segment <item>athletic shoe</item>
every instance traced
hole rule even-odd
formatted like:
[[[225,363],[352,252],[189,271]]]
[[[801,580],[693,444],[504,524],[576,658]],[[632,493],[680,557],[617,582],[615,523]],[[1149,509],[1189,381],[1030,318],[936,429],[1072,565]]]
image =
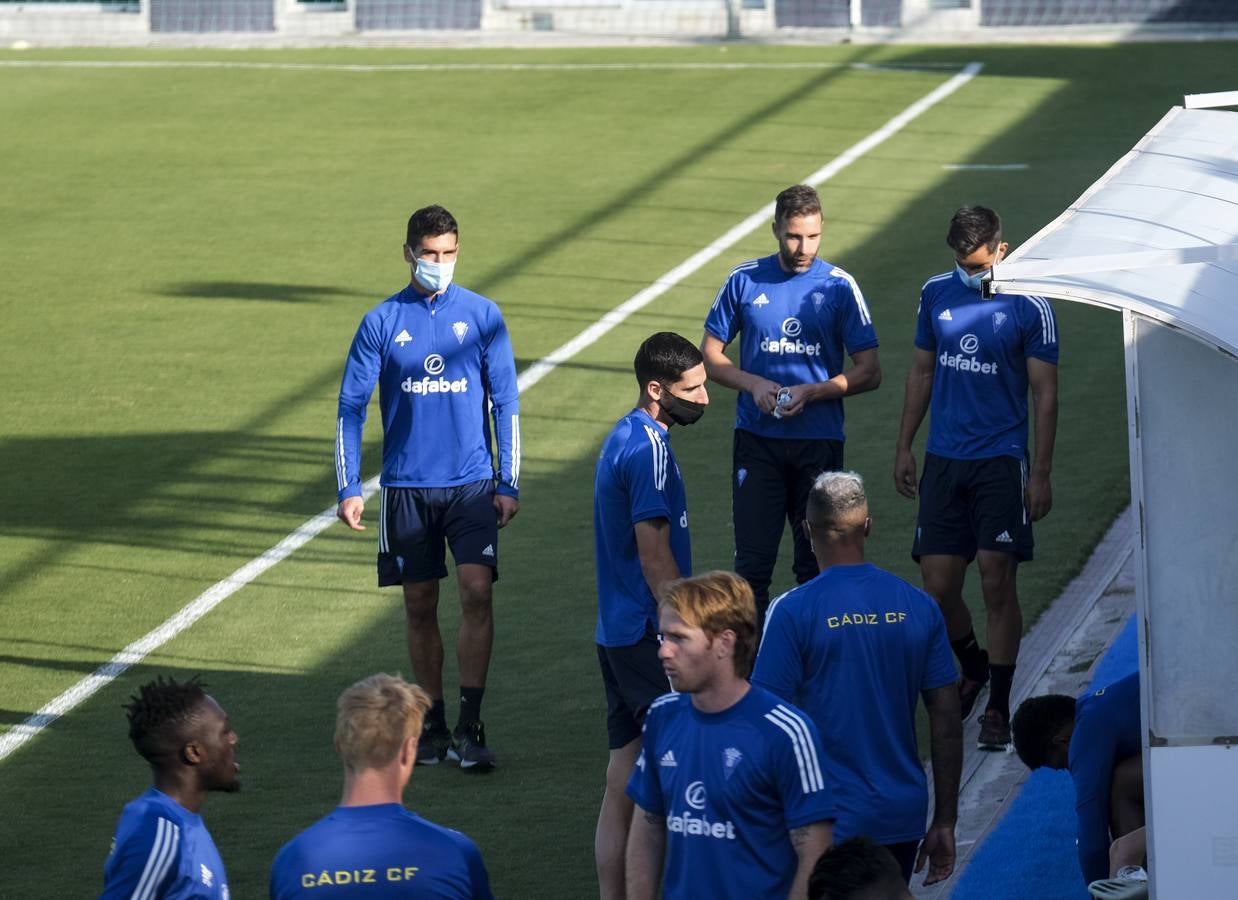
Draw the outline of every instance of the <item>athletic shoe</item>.
[[[445,725],[435,725],[427,720],[423,725],[423,730],[417,746],[416,765],[435,765],[447,757],[453,740]]]
[[[980,728],[977,745],[979,749],[991,751],[1008,751],[1010,747],[1011,737],[1010,725],[1005,715],[995,709],[988,709],[979,718]]]
[[[1125,866],[1120,869],[1114,878],[1098,880],[1088,885],[1089,895],[1098,900],[1145,900],[1149,896],[1146,871],[1137,866]]]
[[[980,680],[973,680],[964,675],[958,683],[961,717],[964,721],[968,720],[982,691],[987,685],[989,680],[988,659],[987,651],[981,651],[984,661],[984,677]]]
[[[495,754],[486,746],[484,725],[480,720],[456,727],[451,736],[451,744],[447,751],[447,758],[457,761],[462,769],[475,769],[482,771],[493,769],[496,764]]]

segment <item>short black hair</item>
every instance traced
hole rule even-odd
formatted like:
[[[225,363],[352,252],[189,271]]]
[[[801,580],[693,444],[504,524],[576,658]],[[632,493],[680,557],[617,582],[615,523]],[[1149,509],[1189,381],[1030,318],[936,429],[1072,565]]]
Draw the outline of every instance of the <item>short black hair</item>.
[[[900,900],[909,892],[900,865],[889,849],[862,835],[827,849],[817,862],[811,874],[808,889],[809,900]]]
[[[639,347],[634,360],[634,369],[637,380],[642,389],[649,381],[657,381],[664,384],[672,384],[680,380],[684,372],[702,363],[703,357],[699,349],[683,336],[673,332],[659,332],[646,339]]]
[[[790,218],[822,213],[822,208],[818,193],[811,185],[799,184],[787,188],[778,194],[775,201],[775,209],[774,220],[776,224],[781,224]]]
[[[1013,743],[1019,757],[1029,769],[1035,770],[1047,764],[1054,737],[1067,725],[1073,723],[1076,712],[1076,702],[1073,697],[1059,694],[1051,694],[1028,698],[1019,707],[1011,721]]]
[[[407,227],[406,242],[409,247],[415,249],[423,237],[434,237],[450,233],[458,236],[458,223],[450,212],[440,205],[432,205],[416,210],[409,218]]]
[[[957,210],[951,220],[946,243],[961,256],[968,256],[982,246],[994,251],[1001,240],[1002,229],[1001,220],[997,213],[990,209],[982,206],[966,206]]]
[[[130,738],[139,754],[154,766],[160,764],[176,755],[184,740],[185,730],[195,717],[198,705],[206,698],[205,685],[196,675],[181,683],[170,677],[159,676],[155,680],[141,686],[123,707],[127,711]]]

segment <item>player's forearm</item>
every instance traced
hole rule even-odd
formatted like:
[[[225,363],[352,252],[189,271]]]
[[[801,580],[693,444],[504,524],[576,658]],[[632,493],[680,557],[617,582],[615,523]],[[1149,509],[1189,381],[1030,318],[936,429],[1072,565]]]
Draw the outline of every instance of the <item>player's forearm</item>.
[[[825,821],[790,830],[789,834],[798,859],[796,874],[788,896],[789,900],[807,900],[809,880],[814,867],[821,856],[830,846],[832,839],[832,826]]]
[[[634,817],[629,835],[625,861],[626,900],[653,900],[658,894],[665,852],[665,819],[638,808]]]
[[[934,784],[934,806],[933,823],[953,826],[957,821],[958,797],[963,753],[962,742],[963,734],[961,720],[956,702],[952,716],[950,710],[939,707],[930,711],[930,750]]]
[[[826,381],[813,384],[809,393],[809,402],[815,402],[842,399],[847,396],[852,396],[876,389],[881,384],[881,373],[879,364],[875,361],[858,364]]]
[[[651,592],[655,598],[659,597],[659,592],[664,585],[681,577],[681,573],[668,547],[664,553],[652,553],[647,556],[642,554],[640,558],[642,572]]]
[[[928,410],[931,397],[933,378],[931,370],[926,374],[913,366],[907,377],[905,385],[905,397],[901,415],[897,447],[898,449],[910,451],[916,433]]]
[[[705,355],[705,362],[706,372],[709,379],[716,383],[740,392],[750,391],[753,386],[755,376],[741,369],[722,353],[715,356]]]
[[[1034,442],[1034,456],[1032,462],[1032,474],[1048,477],[1051,473],[1056,434],[1058,411],[1058,402],[1056,386],[1033,389]]]

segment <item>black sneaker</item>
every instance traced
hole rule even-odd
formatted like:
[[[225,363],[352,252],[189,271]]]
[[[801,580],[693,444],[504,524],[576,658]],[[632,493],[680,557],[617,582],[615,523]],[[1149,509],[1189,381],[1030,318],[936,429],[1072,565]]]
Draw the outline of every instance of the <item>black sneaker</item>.
[[[988,657],[987,651],[981,651],[984,661],[984,677],[980,680],[974,680],[964,675],[958,683],[961,717],[963,721],[967,721],[982,691],[987,685],[989,680]]]
[[[458,761],[461,769],[475,769],[481,771],[493,769],[496,765],[495,755],[486,745],[484,725],[480,720],[459,726],[452,732],[450,746],[447,750],[447,758]]]
[[[427,722],[423,726],[423,730],[418,742],[416,761],[416,765],[435,765],[446,758],[451,747],[452,737],[445,725]]]
[[[988,709],[979,718],[980,728],[977,745],[979,749],[989,751],[1008,751],[1011,740],[1011,729],[1006,716],[996,709]]]

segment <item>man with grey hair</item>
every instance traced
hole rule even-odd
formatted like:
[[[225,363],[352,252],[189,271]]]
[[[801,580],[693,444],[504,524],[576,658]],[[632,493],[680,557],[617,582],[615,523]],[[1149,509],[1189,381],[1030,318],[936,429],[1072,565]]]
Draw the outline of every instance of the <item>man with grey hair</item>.
[[[833,779],[839,813],[834,828],[836,842],[863,835],[887,847],[899,862],[905,880],[929,862],[926,885],[946,879],[953,872],[955,852],[954,831],[962,755],[962,732],[954,662],[942,613],[931,596],[864,560],[864,545],[872,525],[862,479],[854,472],[825,472],[817,478],[808,496],[805,530],[822,574],[772,602],[751,682],[804,709],[820,730],[825,752],[822,769]],[[916,703],[922,695],[929,713],[935,801],[934,818],[926,835],[927,786],[918,751],[915,724]]]

